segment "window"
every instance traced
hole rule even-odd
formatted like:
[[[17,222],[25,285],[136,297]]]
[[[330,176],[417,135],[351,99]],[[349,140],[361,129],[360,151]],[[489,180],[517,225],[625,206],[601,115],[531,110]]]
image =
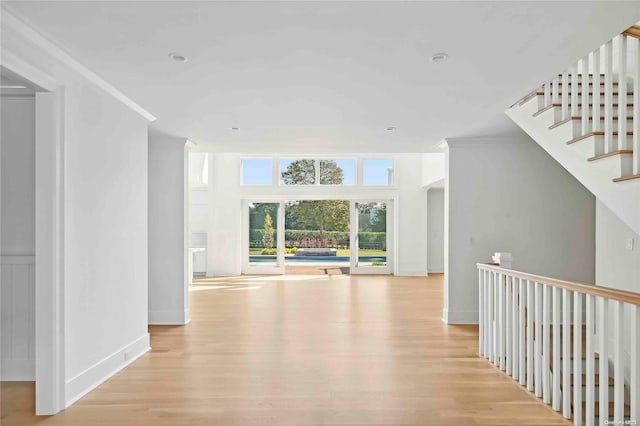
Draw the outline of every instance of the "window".
[[[333,160],[327,159],[325,160],[320,160],[320,176],[319,180],[321,185],[355,185],[355,160]]]
[[[316,167],[315,160],[311,159],[284,159],[280,161],[280,184],[285,185],[314,185],[316,181]]]
[[[242,178],[241,185],[272,185],[272,159],[242,159]]]
[[[394,184],[394,167],[393,160],[389,159],[370,159],[366,160],[363,160],[362,165],[363,185],[374,185],[385,186]]]

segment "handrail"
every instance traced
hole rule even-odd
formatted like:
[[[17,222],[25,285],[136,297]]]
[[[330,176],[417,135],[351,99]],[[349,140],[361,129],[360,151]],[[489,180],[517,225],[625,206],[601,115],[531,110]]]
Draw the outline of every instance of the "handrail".
[[[605,287],[572,282],[537,275],[505,268],[485,263],[477,263],[477,268],[486,270],[503,273],[510,276],[574,291],[584,294],[588,294],[631,304],[640,305],[640,293],[638,293]]]

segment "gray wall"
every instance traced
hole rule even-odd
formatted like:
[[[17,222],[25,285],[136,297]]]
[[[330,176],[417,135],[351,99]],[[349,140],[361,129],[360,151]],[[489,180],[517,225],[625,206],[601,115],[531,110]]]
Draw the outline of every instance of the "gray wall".
[[[149,211],[148,234],[149,263],[148,267],[149,279],[149,292],[148,296],[150,324],[184,324],[189,322],[188,297],[187,231],[188,219],[188,196],[187,179],[188,163],[185,139],[154,135],[149,136],[148,174],[148,207]]]
[[[636,234],[606,207],[601,202],[597,201],[596,206],[596,283],[603,286],[640,293],[640,235]],[[628,239],[633,239],[633,250],[626,250],[626,246]]]
[[[427,193],[427,239],[428,243],[427,252],[427,268],[429,273],[444,273],[444,188],[430,188]]]
[[[511,252],[515,257],[513,269],[551,277],[592,284],[595,280],[595,197],[530,138],[523,133],[510,138],[448,139],[447,178],[445,190],[445,292],[444,320],[453,323],[478,323],[477,262],[489,262],[493,253],[497,251]]]

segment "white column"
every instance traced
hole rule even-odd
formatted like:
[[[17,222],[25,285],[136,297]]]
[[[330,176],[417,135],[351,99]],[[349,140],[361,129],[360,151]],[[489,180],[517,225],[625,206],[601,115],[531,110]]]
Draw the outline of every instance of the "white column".
[[[486,338],[485,335],[484,308],[484,295],[485,291],[484,289],[483,270],[479,268],[478,271],[478,292],[479,314],[479,335],[478,344],[479,346],[478,351],[480,356],[484,356],[484,343]]]
[[[571,417],[571,391],[571,368],[570,364],[571,350],[571,323],[571,301],[570,297],[571,293],[568,289],[562,289],[562,328],[563,332],[562,337],[562,384],[562,405],[563,415],[566,419]]]
[[[580,100],[581,112],[581,134],[584,135],[588,134],[592,128],[592,123],[590,123],[589,116],[590,111],[589,104],[589,85],[590,81],[589,72],[589,60],[590,56],[588,55],[581,60],[582,68],[582,95]]]
[[[622,333],[624,321],[624,313],[623,302],[617,301],[612,301],[612,306],[614,325],[613,335],[614,339],[613,343],[614,345],[614,421],[618,424],[622,424],[624,417],[624,375],[623,352],[623,337]]]
[[[631,419],[640,425],[640,308],[636,305],[630,305],[631,316],[630,327],[631,342],[630,355],[630,385]]]
[[[526,370],[527,366],[526,357],[526,319],[525,302],[526,296],[525,291],[526,285],[524,280],[520,278],[519,281],[519,296],[518,300],[519,304],[518,313],[519,333],[518,331],[519,343],[518,353],[519,355],[519,381],[520,385],[525,386],[526,384]]]
[[[586,294],[586,359],[585,372],[586,378],[585,413],[585,417],[584,421],[586,426],[593,426],[595,423],[595,369],[594,346],[595,308],[595,296]]]
[[[608,300],[598,296],[598,327],[597,331],[599,339],[598,344],[599,348],[599,400],[599,418],[601,422],[605,419],[608,419],[608,414],[609,390],[607,385],[609,380],[608,355],[608,318]]]
[[[556,411],[560,411],[561,403],[560,393],[561,373],[560,355],[561,351],[561,335],[560,318],[561,314],[560,310],[561,302],[561,289],[557,287],[552,287],[552,316],[553,326],[552,330],[553,348],[552,352],[553,360],[552,383],[552,408]]]
[[[543,315],[542,344],[542,395],[544,403],[548,404],[551,403],[550,372],[550,341],[549,336],[550,310],[550,287],[543,284],[543,292],[542,311]]]
[[[535,394],[538,398],[542,396],[542,330],[543,318],[542,295],[542,283],[534,283],[535,289],[535,356],[534,354],[535,362],[535,381],[534,379],[535,387]]]
[[[569,104],[570,94],[569,79],[569,75],[567,71],[562,73],[561,98],[561,115],[563,120],[570,117]]]
[[[634,68],[635,72],[633,87],[633,122],[632,126],[633,138],[633,174],[640,174],[640,40],[635,38],[632,39]]]
[[[527,357],[526,361],[527,365],[527,389],[530,391],[534,391],[534,367],[536,356],[534,356],[534,309],[537,311],[537,307],[534,308],[534,292],[536,284],[528,280],[526,281],[527,292],[527,332]]]
[[[618,43],[618,108],[617,112],[618,120],[618,124],[617,128],[618,134],[618,149],[630,149],[631,147],[627,145],[627,110],[626,106],[627,102],[627,36],[622,34],[617,37]]]
[[[506,275],[504,276],[505,282],[505,315],[504,319],[505,329],[505,370],[508,375],[512,375],[512,345],[513,333],[512,312],[513,308],[512,303],[512,277]]]

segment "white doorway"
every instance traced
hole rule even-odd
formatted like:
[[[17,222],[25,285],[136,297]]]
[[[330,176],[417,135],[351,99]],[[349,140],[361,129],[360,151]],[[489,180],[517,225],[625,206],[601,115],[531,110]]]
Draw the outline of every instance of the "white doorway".
[[[350,225],[351,243],[350,257],[351,265],[351,274],[390,274],[392,270],[392,243],[393,215],[393,200],[352,200],[350,208],[351,227]]]
[[[0,236],[2,251],[2,317],[3,335],[2,356],[2,380],[35,382],[35,400],[36,414],[54,414],[65,408],[63,280],[63,203],[63,141],[62,86],[40,71],[23,62],[5,50],[1,69],[3,109],[2,154],[2,229]]]

